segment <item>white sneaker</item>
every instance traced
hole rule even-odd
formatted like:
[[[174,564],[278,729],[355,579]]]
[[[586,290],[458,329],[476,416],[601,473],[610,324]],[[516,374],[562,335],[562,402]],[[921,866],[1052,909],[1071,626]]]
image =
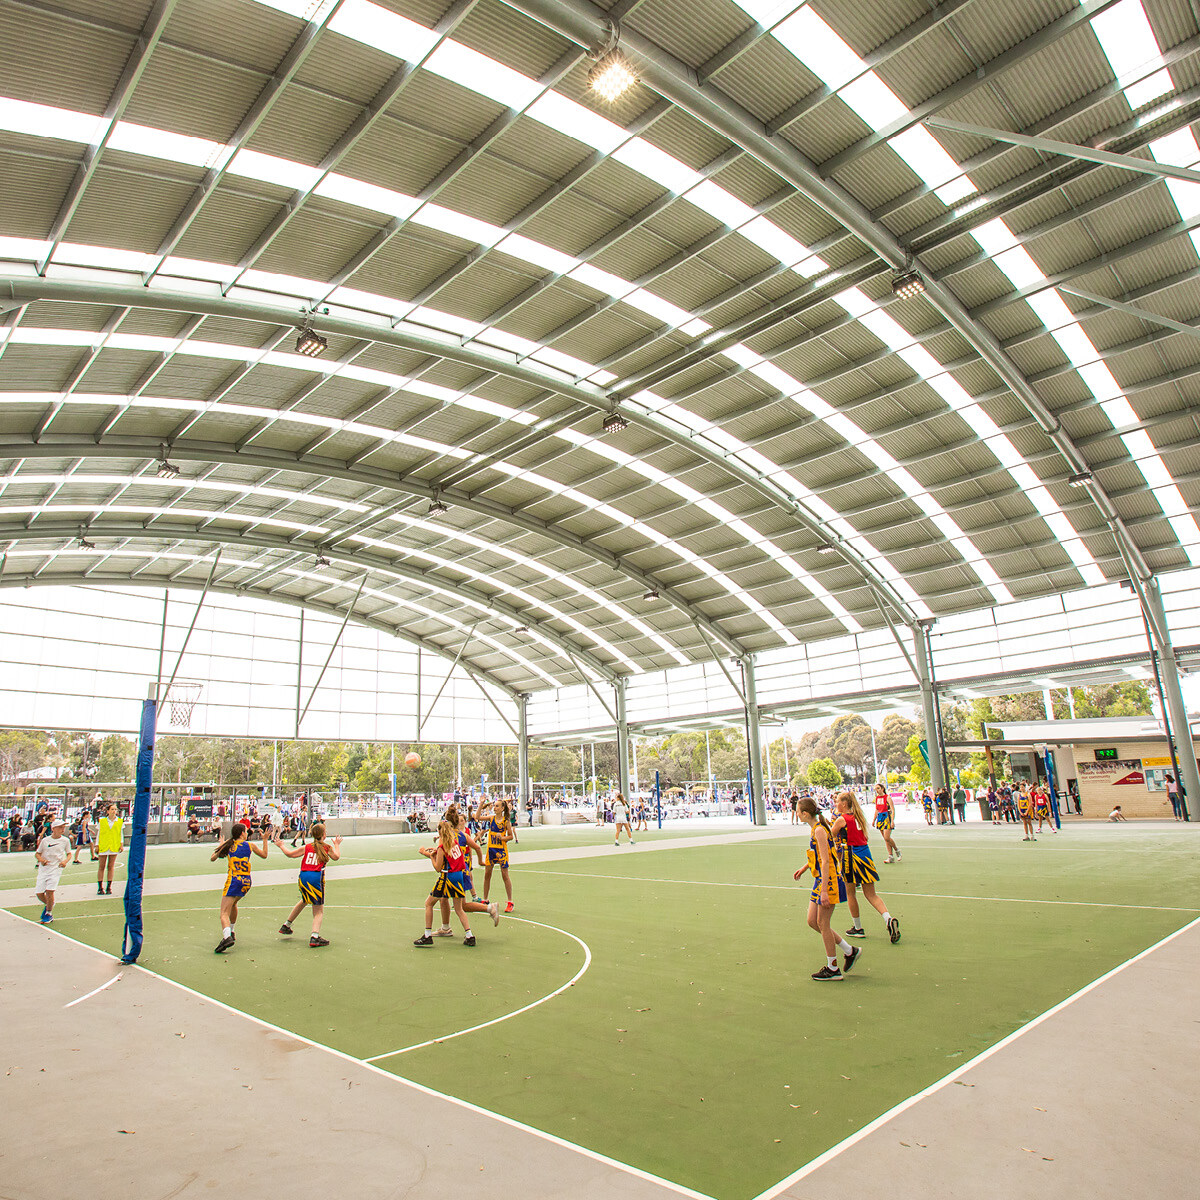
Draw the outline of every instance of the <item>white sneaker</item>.
[[[498,902],[491,902],[488,906],[488,912],[492,919],[495,927],[498,926],[500,922],[500,914]]]
[[[453,937],[454,933],[453,929],[449,927],[434,929],[432,936],[435,937]]]

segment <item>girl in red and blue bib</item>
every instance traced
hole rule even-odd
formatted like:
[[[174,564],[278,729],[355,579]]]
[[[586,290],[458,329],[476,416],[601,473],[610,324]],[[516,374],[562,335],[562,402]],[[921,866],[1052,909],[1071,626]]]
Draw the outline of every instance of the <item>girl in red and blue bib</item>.
[[[861,887],[865,900],[883,916],[892,944],[901,940],[898,920],[892,916],[875,889],[880,876],[874,864],[868,843],[866,818],[853,792],[843,791],[836,798],[838,814],[831,827],[834,835],[843,841],[844,849],[840,856],[843,877],[846,883],[848,904],[853,926],[845,932],[847,937],[862,938],[866,936],[862,926],[857,899],[857,889]]]
[[[430,946],[434,945],[432,924],[435,903],[445,898],[449,900],[464,929],[464,945],[474,947],[476,942],[467,918],[467,912],[486,912],[498,927],[500,917],[498,904],[465,900],[466,890],[464,875],[468,848],[459,844],[457,833],[449,821],[443,820],[438,825],[439,842],[433,849],[422,848],[421,853],[430,858],[433,867],[439,877],[425,903],[425,933],[413,942],[415,946]]]
[[[324,947],[330,943],[320,933],[323,918],[325,883],[325,867],[328,861],[339,861],[342,838],[337,836],[331,843],[325,840],[325,825],[317,821],[311,828],[312,842],[299,849],[284,847],[278,834],[275,843],[288,858],[302,858],[298,884],[301,896],[278,932],[286,936],[293,934],[292,923],[307,904],[312,906],[313,926],[309,944],[310,948]]]

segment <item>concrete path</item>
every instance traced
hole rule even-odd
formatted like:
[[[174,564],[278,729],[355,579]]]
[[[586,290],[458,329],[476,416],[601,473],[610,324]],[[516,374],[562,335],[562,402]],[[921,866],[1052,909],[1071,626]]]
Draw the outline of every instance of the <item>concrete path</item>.
[[[883,1193],[895,1200],[958,1200],[1036,1197],[1040,1200],[1172,1200],[1200,1194],[1196,1115],[1200,1089],[1200,1022],[1195,999],[1200,986],[1200,921],[1194,923],[974,1062],[946,1084],[828,1155],[801,1178],[763,1194],[785,1200],[832,1200]]]
[[[399,1200],[434,1200],[475,1195],[572,1200],[674,1200],[680,1190],[506,1120],[438,1095],[261,1023],[8,913],[0,914],[0,992],[3,999],[3,1069],[0,1093],[6,1135],[0,1139],[0,1194],[7,1200],[172,1200],[177,1197],[227,1196],[243,1200]]]

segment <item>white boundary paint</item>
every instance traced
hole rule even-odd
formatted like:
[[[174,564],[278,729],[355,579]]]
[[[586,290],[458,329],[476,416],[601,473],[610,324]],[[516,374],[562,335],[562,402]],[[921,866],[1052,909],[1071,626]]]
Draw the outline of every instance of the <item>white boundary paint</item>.
[[[756,1196],[752,1200],[772,1200],[894,1118],[924,1099],[953,1083],[968,1071],[1005,1048],[1024,1035],[1127,968],[1184,934],[1200,925],[1200,916],[1104,974],[1031,1020],[920,1092],[904,1100],[781,1181]]]
[[[592,962],[592,953],[587,943],[577,936],[558,927],[524,918],[509,916],[506,921],[517,921],[549,930],[575,941],[584,951],[584,963],[571,979],[549,993],[520,1008],[467,1028],[451,1032],[414,1044],[356,1061],[372,1063],[451,1040],[498,1024],[545,1004],[575,985],[588,970]],[[329,908],[372,911],[418,911],[417,906],[391,906],[341,904],[325,906]],[[70,1002],[63,1007],[71,1007],[106,989],[122,977],[120,973],[115,977],[86,995]],[[153,913],[211,912],[211,905],[197,907],[170,909],[154,909]],[[83,914],[61,919],[66,920],[96,919],[104,914]]]
[[[114,984],[122,978],[124,972],[118,972],[117,975],[85,995],[67,1003],[62,1007],[69,1008],[74,1006],[105,990]]]
[[[445,1101],[465,1110],[494,1120],[546,1142],[578,1153],[592,1160],[695,1200],[714,1200],[714,1198],[529,1125],[448,1094],[443,1093],[346,1053],[314,1041],[202,993],[147,968],[134,966],[134,970],[200,1000],[316,1050],[327,1053],[356,1066],[433,1098]],[[100,955],[111,962],[116,957],[86,943],[77,941],[49,926],[37,925],[41,929],[73,945]],[[1,911],[13,919],[29,925],[28,921],[5,909]]]

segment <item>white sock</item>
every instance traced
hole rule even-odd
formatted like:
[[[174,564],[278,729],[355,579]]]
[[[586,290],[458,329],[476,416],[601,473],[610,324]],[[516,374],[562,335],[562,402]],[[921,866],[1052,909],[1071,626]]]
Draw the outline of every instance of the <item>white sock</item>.
[[[850,955],[854,953],[853,949],[850,944],[840,937],[837,944],[843,954]]]
[[[862,929],[861,919],[861,915],[852,917],[853,926],[857,931]]]
[[[838,970],[836,956],[827,958],[827,964],[830,970]]]
[[[432,928],[428,926],[425,930],[424,936],[428,937],[432,937]]]
[[[885,910],[882,915],[882,919],[884,920],[885,924],[891,920],[891,916],[889,912]]]
[[[222,938],[227,939],[231,937],[233,932],[231,927],[227,925],[223,927],[223,931]]]

